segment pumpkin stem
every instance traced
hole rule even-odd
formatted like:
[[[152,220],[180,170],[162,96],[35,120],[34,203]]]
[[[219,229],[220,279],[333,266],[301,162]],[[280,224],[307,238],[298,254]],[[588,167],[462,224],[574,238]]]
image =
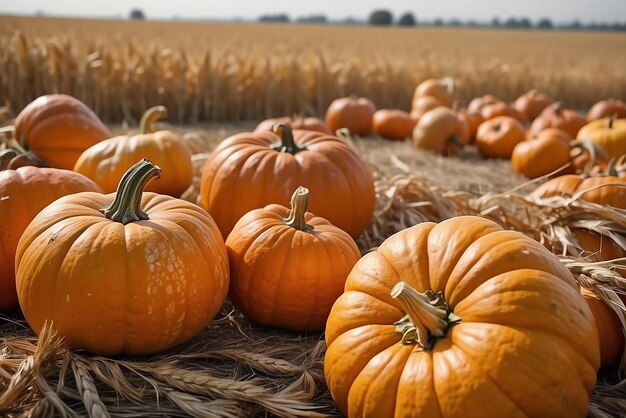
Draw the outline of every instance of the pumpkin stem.
[[[441,83],[445,86],[446,90],[447,93],[451,95],[454,93],[455,87],[455,82],[454,78],[450,77],[445,77],[440,79],[440,83]]]
[[[285,224],[301,231],[308,232],[312,231],[314,227],[306,223],[305,216],[309,206],[309,189],[305,187],[301,186],[296,189],[291,198],[291,209],[288,215],[284,220]]]
[[[616,120],[617,116],[617,114],[613,113],[608,118],[607,128],[612,129],[613,127],[614,121]]]
[[[615,158],[612,158],[609,162],[607,167],[606,176],[609,176],[618,177],[619,175],[616,165],[617,163]]]
[[[26,152],[20,146],[15,148],[9,148],[0,150],[0,170],[13,170],[25,166],[46,167],[45,163],[31,152]]]
[[[306,149],[298,147],[294,139],[292,129],[289,123],[279,123],[273,124],[272,131],[281,138],[279,143],[271,147],[273,149],[280,152],[287,152],[295,155],[297,153]]]
[[[132,166],[122,177],[118,186],[114,200],[109,207],[101,210],[105,217],[111,220],[125,224],[140,220],[148,220],[149,218],[147,214],[141,210],[141,204],[142,194],[147,183],[154,177],[160,178],[161,169],[150,161],[144,159]]]
[[[600,161],[605,161],[609,159],[609,158],[605,151],[600,147],[592,141],[588,139],[578,139],[570,142],[570,149],[578,149],[582,153],[587,153],[590,159],[584,168],[585,172],[591,171],[594,165]],[[582,154],[579,154],[574,157],[576,157]]]
[[[456,135],[452,135],[446,140],[446,144],[445,149],[446,155],[452,155],[456,153],[454,152],[457,148],[462,150],[465,146],[465,142],[462,141],[461,138]]]
[[[145,111],[142,116],[140,123],[140,128],[141,134],[146,134],[154,132],[153,123],[157,120],[167,117],[167,108],[163,106],[154,106]]]
[[[444,300],[442,292],[434,293],[431,289],[424,293],[419,292],[404,282],[399,282],[392,289],[390,294],[392,298],[398,300],[406,316],[396,323],[396,330],[402,334],[402,344],[417,344],[424,349],[431,349],[438,338],[445,336],[447,330],[462,319],[453,314]]]

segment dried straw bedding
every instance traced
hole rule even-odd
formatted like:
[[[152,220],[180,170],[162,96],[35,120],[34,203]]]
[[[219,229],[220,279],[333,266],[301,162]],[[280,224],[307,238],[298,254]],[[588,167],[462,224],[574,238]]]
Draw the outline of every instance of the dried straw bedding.
[[[69,352],[53,329],[45,329],[38,340],[18,313],[0,316],[0,416],[17,417],[79,416],[100,417],[149,417],[334,416],[339,414],[327,390],[323,376],[324,339],[321,333],[298,334],[251,324],[227,302],[216,319],[190,342],[150,358],[115,358],[95,357],[79,351]],[[582,284],[611,304],[625,326],[624,306],[616,294],[626,291],[626,280],[614,270],[626,264],[626,259],[597,263],[586,260],[571,231],[572,226],[583,226],[617,239],[626,249],[626,211],[588,203],[576,198],[553,198],[547,201],[534,200],[526,195],[532,186],[513,174],[508,162],[481,160],[470,150],[458,159],[448,159],[416,151],[407,143],[389,143],[371,138],[351,140],[352,145],[371,166],[375,176],[377,204],[374,220],[358,241],[361,251],[365,253],[399,230],[424,221],[438,221],[457,215],[479,215],[494,220],[506,228],[520,231],[551,247]],[[590,417],[623,416],[626,412],[626,380],[622,380],[626,365],[624,361],[612,370],[602,370],[590,402]],[[207,148],[207,152],[193,156],[196,179],[183,198],[197,202],[200,170],[217,138],[225,135],[224,130],[213,136],[197,131],[186,133],[187,139]]]

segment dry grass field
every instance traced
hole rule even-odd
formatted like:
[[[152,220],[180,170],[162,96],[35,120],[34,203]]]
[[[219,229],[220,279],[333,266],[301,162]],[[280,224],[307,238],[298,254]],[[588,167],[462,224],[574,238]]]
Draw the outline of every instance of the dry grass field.
[[[333,98],[353,93],[369,97],[380,107],[408,107],[413,89],[421,81],[430,77],[453,76],[457,82],[459,98],[463,103],[478,95],[491,93],[509,101],[531,88],[543,91],[571,106],[583,109],[600,99],[608,97],[626,98],[626,35],[622,33],[596,33],[427,28],[389,28],[221,23],[161,22],[0,17],[0,102],[8,102],[14,112],[39,95],[51,92],[66,92],[82,99],[107,121],[135,121],[146,107],[157,104],[167,105],[175,122],[259,120],[264,117],[300,112],[321,115]]]

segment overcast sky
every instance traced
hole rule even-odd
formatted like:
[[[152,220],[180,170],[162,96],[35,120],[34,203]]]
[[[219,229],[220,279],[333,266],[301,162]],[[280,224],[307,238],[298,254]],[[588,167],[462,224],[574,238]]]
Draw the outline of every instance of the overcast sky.
[[[532,21],[545,16],[556,22],[579,20],[583,22],[595,21],[600,22],[626,22],[626,0],[445,0],[418,1],[412,0],[355,0],[351,1],[327,0],[304,1],[300,0],[277,0],[269,2],[242,0],[205,1],[195,0],[108,0],[104,1],[68,0],[37,1],[33,0],[0,0],[0,14],[32,14],[39,11],[49,15],[104,17],[111,16],[127,16],[130,9],[136,7],[142,9],[148,18],[169,18],[175,16],[183,18],[237,18],[253,19],[262,14],[284,12],[292,18],[314,14],[324,14],[331,19],[341,19],[349,16],[357,18],[366,18],[373,9],[382,8],[390,10],[396,17],[407,11],[411,11],[418,19],[428,20],[438,17],[446,19],[455,18],[466,20],[490,21],[494,17],[504,18],[511,17],[529,17]]]

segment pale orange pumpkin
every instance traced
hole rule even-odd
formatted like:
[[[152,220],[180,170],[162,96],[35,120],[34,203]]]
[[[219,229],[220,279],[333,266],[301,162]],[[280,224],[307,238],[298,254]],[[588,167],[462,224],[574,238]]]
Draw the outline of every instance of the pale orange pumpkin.
[[[619,158],[626,154],[626,119],[617,119],[610,117],[608,118],[600,119],[590,122],[582,127],[578,133],[577,139],[592,141],[605,151],[609,158]]]
[[[438,100],[443,106],[452,107],[454,100],[455,86],[454,79],[449,77],[446,77],[437,79],[433,78],[422,81],[416,88],[413,95],[413,102],[415,102],[418,97],[431,96]]]
[[[307,212],[309,201],[309,190],[300,186],[294,193],[291,200],[291,209],[275,204],[249,212],[238,221],[226,241],[231,270],[231,284],[229,296],[234,305],[252,320],[262,324],[300,331],[316,331],[323,330],[332,305],[343,291],[345,280],[353,266],[360,257],[359,248],[349,235],[326,220]]]
[[[152,193],[142,193],[145,184],[160,172],[157,166],[144,160],[131,168],[123,177],[117,192],[109,195],[85,192],[63,197],[42,210],[25,231],[19,242],[16,258],[16,282],[20,305],[26,319],[35,332],[39,332],[46,321],[52,321],[59,334],[71,347],[84,349],[97,354],[113,355],[120,354],[143,355],[159,352],[188,340],[204,328],[216,315],[228,293],[229,269],[226,249],[219,231],[211,217],[200,206],[168,196]]]
[[[469,142],[469,128],[464,120],[459,117],[454,111],[446,107],[442,106],[429,111],[423,115],[413,130],[413,144],[418,148],[435,152],[444,155],[455,155],[459,153],[463,146]]]

